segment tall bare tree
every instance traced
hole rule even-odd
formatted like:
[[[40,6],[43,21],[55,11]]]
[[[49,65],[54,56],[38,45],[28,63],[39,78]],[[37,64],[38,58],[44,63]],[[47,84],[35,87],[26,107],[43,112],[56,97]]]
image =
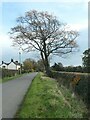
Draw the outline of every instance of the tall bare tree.
[[[60,22],[57,18],[57,17],[52,15],[47,12],[42,12],[44,11],[39,12],[35,10],[31,10],[33,11],[26,12],[24,16],[20,17],[18,17],[17,21],[17,25],[15,27],[11,28],[11,37],[13,40],[13,45],[16,46],[22,46],[22,47],[25,51],[30,52],[32,50],[37,50],[39,51],[45,67],[46,72],[48,75],[50,70],[49,67],[49,57],[51,54],[54,55],[59,55],[59,56],[75,51],[78,46],[76,42],[76,39],[78,35],[78,32],[76,31],[71,30],[66,28],[66,25]]]

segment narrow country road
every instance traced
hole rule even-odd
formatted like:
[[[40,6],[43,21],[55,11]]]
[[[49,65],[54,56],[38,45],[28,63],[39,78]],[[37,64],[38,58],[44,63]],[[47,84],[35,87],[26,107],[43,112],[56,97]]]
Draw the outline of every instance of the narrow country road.
[[[33,79],[37,74],[36,72],[34,73],[32,73],[24,75],[21,77],[7,82],[2,84],[2,118],[13,118],[22,101],[24,96],[27,91],[27,90],[31,83]]]

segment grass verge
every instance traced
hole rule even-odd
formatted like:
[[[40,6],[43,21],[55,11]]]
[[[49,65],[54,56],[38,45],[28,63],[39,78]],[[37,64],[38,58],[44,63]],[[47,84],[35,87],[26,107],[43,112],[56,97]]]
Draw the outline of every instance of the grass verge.
[[[86,107],[82,101],[77,101],[79,100],[75,97],[72,97],[72,95],[70,91],[68,90],[63,86],[59,87],[57,82],[54,80],[50,78],[45,76],[41,73],[39,73],[35,78],[32,83],[30,88],[28,90],[27,94],[26,94],[21,106],[20,105],[20,109],[17,112],[15,117],[18,118],[83,118],[87,111]]]
[[[2,79],[0,79],[0,83],[3,83],[14,79],[18,78],[22,76],[22,74],[20,75],[18,75],[10,77],[6,77]]]

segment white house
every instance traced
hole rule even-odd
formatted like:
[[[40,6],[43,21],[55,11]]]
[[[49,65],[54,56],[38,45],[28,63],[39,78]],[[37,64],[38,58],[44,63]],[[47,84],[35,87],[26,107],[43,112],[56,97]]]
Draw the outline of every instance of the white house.
[[[0,65],[0,68],[3,68],[8,69],[8,65],[5,63],[4,63]]]
[[[5,63],[3,60],[2,63],[0,66],[1,68],[13,70],[19,70],[21,66],[19,62],[18,64],[18,61],[13,61],[13,60],[12,58],[10,63]]]

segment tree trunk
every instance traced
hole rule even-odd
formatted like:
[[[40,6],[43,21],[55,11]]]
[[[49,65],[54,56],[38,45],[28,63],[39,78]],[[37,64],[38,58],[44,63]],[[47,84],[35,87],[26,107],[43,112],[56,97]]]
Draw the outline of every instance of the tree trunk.
[[[47,56],[45,60],[45,64],[44,67],[45,65],[45,70],[47,75],[50,76],[50,67]]]
[[[47,54],[45,53],[47,52],[42,53],[41,51],[41,55],[45,69],[46,74],[49,76],[50,76],[50,71],[51,73],[50,68],[50,67]]]

